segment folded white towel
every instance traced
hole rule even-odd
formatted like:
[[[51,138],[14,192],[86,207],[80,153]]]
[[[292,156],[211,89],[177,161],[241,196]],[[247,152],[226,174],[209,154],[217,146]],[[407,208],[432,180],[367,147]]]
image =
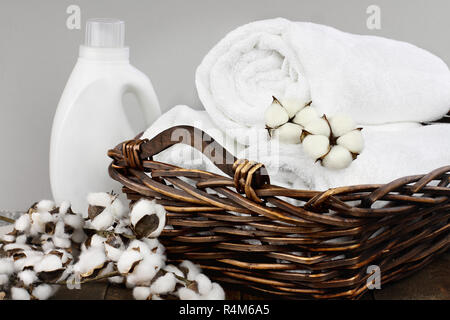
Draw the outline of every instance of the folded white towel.
[[[403,176],[427,173],[436,168],[450,164],[450,150],[448,143],[450,136],[450,124],[437,124],[425,126],[415,123],[406,123],[371,126],[365,126],[362,132],[364,136],[366,146],[364,150],[348,168],[341,170],[330,170],[317,163],[304,153],[302,145],[280,144],[275,140],[267,141],[265,130],[260,130],[258,139],[247,148],[226,136],[215,124],[206,112],[192,109],[186,106],[176,106],[164,114],[143,134],[143,138],[152,138],[169,127],[180,125],[190,125],[200,129],[208,134],[235,156],[260,162],[266,165],[273,184],[299,189],[324,190],[333,187],[348,185],[380,183],[386,183]],[[195,149],[187,145],[177,144],[155,156],[155,160],[164,162],[186,168],[200,169],[224,175],[208,158]]]
[[[282,99],[297,94],[302,99],[311,98],[315,106],[325,114],[347,113],[359,124],[379,124],[404,121],[421,122],[439,119],[448,112],[450,105],[450,73],[446,64],[439,58],[429,52],[407,43],[379,37],[349,34],[327,26],[302,22],[291,22],[285,19],[278,18],[255,22],[242,26],[231,32],[206,55],[196,72],[196,84],[200,100],[216,124],[244,144],[248,144],[247,138],[255,128],[264,128],[264,111],[271,104],[273,95]]]
[[[235,155],[243,151],[245,147],[223,133],[224,132],[217,128],[215,124],[211,119],[206,111],[195,110],[185,105],[177,105],[162,115],[143,133],[142,138],[146,138],[151,139],[161,132],[171,127],[185,125],[192,126],[205,132],[232,154]],[[154,157],[154,160],[163,162],[189,169],[198,169],[212,172],[224,175],[210,160],[199,151],[185,144],[177,144],[160,153]],[[184,133],[180,131],[180,136]],[[174,137],[177,141],[179,137]]]
[[[404,176],[428,173],[432,170],[450,164],[450,149],[448,143],[450,136],[450,124],[436,124],[425,126],[414,123],[399,124],[401,123],[375,126],[365,126],[362,131],[365,141],[365,149],[349,167],[341,170],[335,170],[326,168],[306,155],[302,149],[302,145],[295,145],[279,144],[275,141],[263,142],[251,146],[240,153],[237,157],[255,160],[265,164],[271,178],[272,184],[276,184],[286,187],[298,189],[321,190],[342,186],[352,185],[386,183]]]

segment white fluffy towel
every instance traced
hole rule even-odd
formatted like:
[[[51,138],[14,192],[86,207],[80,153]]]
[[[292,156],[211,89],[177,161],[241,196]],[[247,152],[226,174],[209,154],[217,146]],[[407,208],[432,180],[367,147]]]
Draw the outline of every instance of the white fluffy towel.
[[[381,184],[390,182],[400,177],[428,173],[433,170],[450,164],[450,150],[449,146],[450,132],[450,124],[436,124],[423,126],[416,123],[399,123],[393,124],[370,126],[365,126],[362,131],[365,142],[365,149],[349,167],[339,170],[328,169],[305,154],[302,145],[279,144],[273,140],[268,143],[261,139],[259,144],[252,145],[238,154],[238,158],[245,158],[258,161],[265,164],[273,184],[296,189],[317,190],[322,191],[335,187],[365,184]]]
[[[358,157],[348,168],[341,170],[333,170],[323,167],[304,152],[302,145],[282,144],[275,140],[268,141],[265,137],[268,133],[263,129],[259,131],[259,138],[247,147],[237,143],[224,134],[215,124],[207,112],[193,109],[187,106],[180,105],[173,108],[164,114],[143,133],[143,138],[152,138],[169,127],[180,125],[188,125],[196,127],[205,132],[238,158],[253,160],[265,164],[273,184],[295,189],[324,190],[334,187],[349,185],[380,183],[386,183],[398,178],[409,175],[424,174],[436,168],[450,164],[450,149],[448,143],[450,136],[450,124],[436,124],[425,126],[415,123],[405,123],[365,126],[362,131],[366,144],[364,151]],[[177,144],[155,156],[155,160],[186,168],[205,170],[223,175],[221,171],[205,156],[197,150],[187,145]]]
[[[319,111],[329,115],[340,113],[348,114],[360,125],[410,121],[423,122],[439,119],[448,112],[450,105],[450,73],[448,67],[441,59],[427,51],[408,43],[374,36],[349,34],[328,26],[304,22],[294,22],[281,18],[252,22],[227,34],[205,57],[196,72],[196,84],[200,100],[216,124],[244,144],[248,144],[247,137],[253,128],[264,128],[264,112],[275,96],[281,100],[298,99],[305,101],[311,99]]]
[[[182,125],[192,126],[206,133],[233,155],[237,155],[243,151],[245,147],[226,135],[223,131],[216,127],[215,123],[211,119],[206,111],[202,110],[195,110],[185,105],[177,105],[159,117],[143,134],[142,138],[152,139],[153,137],[167,129],[176,126],[184,126]],[[183,168],[204,170],[224,175],[210,160],[199,151],[185,144],[176,144],[154,156],[154,160],[172,164]],[[184,139],[189,139],[193,137],[185,136],[183,130],[179,132],[175,132],[174,140],[178,140],[180,136]]]

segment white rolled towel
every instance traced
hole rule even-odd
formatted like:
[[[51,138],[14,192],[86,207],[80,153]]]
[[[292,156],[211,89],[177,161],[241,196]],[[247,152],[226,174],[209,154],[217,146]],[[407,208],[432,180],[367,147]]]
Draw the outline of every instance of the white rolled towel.
[[[281,18],[252,22],[229,33],[206,55],[196,71],[196,87],[201,101],[215,123],[242,144],[248,144],[247,137],[256,129],[264,127],[264,111],[272,101],[272,96],[286,100],[293,98],[303,100],[311,99],[320,112],[330,115],[338,113],[348,114],[360,125],[399,122],[422,122],[437,120],[447,113],[450,107],[450,72],[447,66],[441,59],[427,51],[408,43],[374,36],[349,34],[328,26],[304,22],[294,22]]]

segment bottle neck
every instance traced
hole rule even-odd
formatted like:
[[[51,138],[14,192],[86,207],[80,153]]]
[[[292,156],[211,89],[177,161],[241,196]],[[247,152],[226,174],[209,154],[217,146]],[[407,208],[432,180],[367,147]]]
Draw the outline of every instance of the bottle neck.
[[[79,58],[85,60],[93,61],[112,62],[129,62],[129,47],[117,48],[107,48],[89,47],[82,44],[79,49]]]

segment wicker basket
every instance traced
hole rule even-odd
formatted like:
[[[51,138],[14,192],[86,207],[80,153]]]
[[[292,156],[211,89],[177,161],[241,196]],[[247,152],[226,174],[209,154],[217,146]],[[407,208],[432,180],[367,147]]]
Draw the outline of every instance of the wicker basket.
[[[202,143],[192,146],[202,151],[220,146],[204,133],[192,127],[181,126],[168,129],[151,140],[136,139],[124,142],[108,152],[113,161],[109,168],[110,176],[124,185],[123,190],[132,203],[141,198],[154,199],[166,208],[169,225],[174,228],[164,230],[161,239],[167,250],[169,259],[177,260],[188,259],[200,264],[214,280],[250,287],[279,297],[328,299],[333,298],[360,298],[368,289],[368,279],[372,279],[369,266],[374,264],[380,268],[382,285],[404,277],[425,266],[437,255],[449,248],[450,211],[450,166],[439,168],[427,174],[404,177],[386,184],[359,185],[334,188],[324,192],[288,189],[271,185],[263,165],[236,159],[225,150],[221,157],[233,160],[232,164],[222,163],[215,164],[226,176],[198,170],[185,169],[152,160],[152,156],[181,141],[171,141],[173,131],[177,129],[187,130],[192,136],[200,134]],[[292,205],[288,198],[295,200],[300,205]]]

